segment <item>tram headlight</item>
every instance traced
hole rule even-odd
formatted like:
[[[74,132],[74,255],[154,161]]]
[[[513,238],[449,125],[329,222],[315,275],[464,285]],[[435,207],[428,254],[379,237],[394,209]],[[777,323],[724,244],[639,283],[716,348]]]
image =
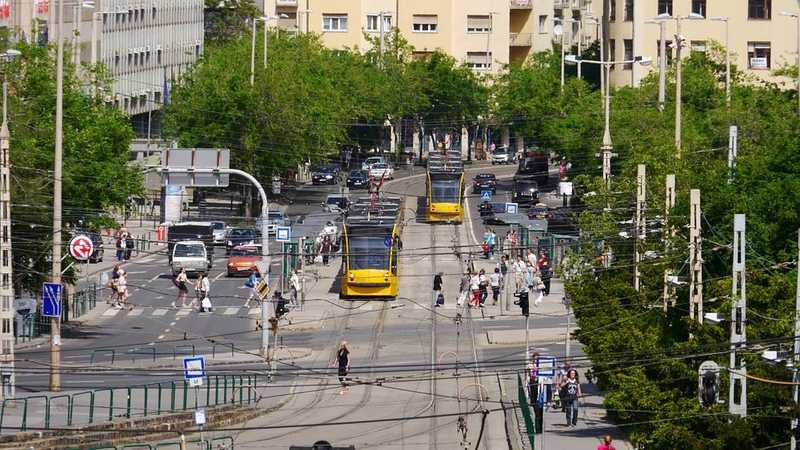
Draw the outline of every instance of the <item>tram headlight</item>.
[[[436,211],[436,207],[433,205],[430,206],[430,211]]]

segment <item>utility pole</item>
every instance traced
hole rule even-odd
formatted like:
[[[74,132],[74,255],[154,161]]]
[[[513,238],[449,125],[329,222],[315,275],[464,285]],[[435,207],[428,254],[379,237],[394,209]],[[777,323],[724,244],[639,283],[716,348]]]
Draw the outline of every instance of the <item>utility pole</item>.
[[[664,228],[665,243],[664,258],[670,258],[672,250],[672,240],[675,231],[673,227],[668,226],[670,214],[675,205],[676,197],[676,183],[674,174],[669,174],[666,176],[665,203]],[[663,311],[667,311],[668,306],[675,306],[676,299],[674,286],[670,281],[675,271],[671,268],[667,268],[664,273],[663,304]]]
[[[581,18],[577,21],[578,25],[578,34],[577,53],[579,61],[577,65],[577,75],[578,79],[582,79],[582,65],[580,61],[582,56],[583,26],[582,28],[583,19],[582,15]]]
[[[636,212],[635,229],[634,258],[634,290],[640,291],[640,272],[639,267],[641,260],[641,247],[646,236],[646,219],[645,215],[646,203],[646,166],[643,164],[639,164],[637,170],[637,189]]]
[[[733,177],[734,176],[735,162],[737,156],[738,150],[738,127],[735,125],[731,125],[729,128],[728,158],[727,162],[729,171],[728,184],[732,183]]]
[[[689,256],[690,283],[689,287],[690,311],[690,319],[697,320],[701,325],[703,322],[703,268],[701,228],[701,218],[700,189],[692,189],[690,192],[690,205]]]
[[[0,284],[0,296],[9,299],[14,299],[13,277],[11,234],[11,217],[10,164],[10,133],[8,128],[7,111],[7,101],[8,83],[4,78],[3,85],[3,121],[0,130],[0,253],[9,256],[0,260],[0,273],[7,282]],[[2,391],[0,397],[4,399],[13,398],[15,394],[14,347],[14,338],[13,329],[9,328],[2,336],[2,345],[8,352],[2,355],[2,364],[0,368],[0,377],[2,377]],[[13,310],[1,310],[2,319],[11,322],[15,320]]]
[[[52,262],[52,279],[54,283],[61,283],[62,223],[62,198],[63,132],[63,77],[64,53],[63,26],[64,0],[58,0],[58,25],[57,29],[56,100],[55,136],[53,194],[54,207],[53,212],[53,245],[51,258]],[[52,392],[60,391],[60,317],[52,317],[50,321],[51,328],[50,345],[50,378],[49,387]]]
[[[676,51],[676,83],[675,106],[675,135],[674,139],[676,150],[676,158],[681,159],[681,153],[682,141],[681,130],[682,125],[681,122],[682,115],[681,111],[682,83],[682,58],[681,51],[683,44],[681,34],[681,22],[680,18],[677,18],[676,23],[675,45]]]
[[[666,66],[666,52],[665,29],[666,21],[657,21],[660,29],[659,36],[659,49],[660,53],[659,62],[659,83],[658,98],[659,108],[662,112],[665,107],[665,88]]]
[[[252,18],[252,30],[251,53],[250,76],[250,85],[254,87],[255,73],[255,62],[256,42],[257,22],[257,18]]]
[[[798,363],[800,363],[800,339],[797,337],[800,336],[800,230],[798,230],[798,257],[796,293],[796,304],[795,325],[793,341],[794,341],[793,362],[793,399],[796,406],[800,402],[800,376],[800,370],[798,370]],[[794,418],[791,422],[791,446],[790,450],[796,450],[796,440],[794,431],[798,428],[798,419]]]
[[[378,18],[379,20],[379,67],[383,67],[384,45],[384,32],[385,34],[384,25],[384,11],[381,11]]]
[[[746,346],[746,283],[745,260],[746,238],[745,234],[746,226],[745,214],[735,214],[734,219],[733,265],[732,274],[732,297],[730,350],[730,358],[729,369],[730,373],[729,394],[729,414],[747,417],[746,364],[744,360],[738,360],[736,352],[738,348]]]

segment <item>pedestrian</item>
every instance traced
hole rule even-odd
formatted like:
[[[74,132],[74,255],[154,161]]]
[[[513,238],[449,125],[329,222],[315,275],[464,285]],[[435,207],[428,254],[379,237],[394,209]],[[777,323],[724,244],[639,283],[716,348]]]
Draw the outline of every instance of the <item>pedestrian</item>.
[[[442,278],[443,272],[439,272],[434,276],[433,283],[433,291],[432,295],[433,299],[432,301],[434,306],[439,306],[438,301],[439,297],[442,293],[442,285],[443,281]]]
[[[574,427],[577,425],[578,409],[578,405],[579,399],[582,395],[577,370],[571,368],[567,374],[566,380],[562,383],[561,388],[565,395],[562,398],[562,402],[565,406],[567,425],[569,427]]]
[[[332,250],[332,242],[330,236],[326,234],[323,239],[322,242],[321,252],[324,266],[328,266],[329,262],[330,254]]]
[[[556,379],[556,385],[558,388],[559,399],[564,399],[565,393],[561,387],[563,383],[567,380],[567,375],[571,369],[571,364],[569,361],[565,361],[563,366],[559,370]],[[564,412],[566,411],[565,403],[561,400],[561,411]]]
[[[120,269],[119,277],[117,279],[116,284],[117,296],[117,300],[114,306],[118,309],[123,309],[125,305],[126,301],[128,297],[127,284],[127,274],[124,270]]]
[[[275,305],[275,318],[279,320],[286,314],[287,314],[289,310],[286,306],[286,300],[282,296],[282,292],[278,291],[273,295],[273,301]]]
[[[536,306],[540,305],[543,299],[545,285],[543,283],[538,270],[534,266],[532,269],[532,286],[531,291],[535,293],[536,297],[534,301],[534,305]]]
[[[537,262],[543,286],[543,291],[544,295],[550,295],[550,284],[552,276],[552,269],[549,258],[547,256],[545,250],[540,250],[540,256]]]
[[[490,259],[494,257],[496,245],[497,243],[497,236],[493,229],[489,227],[488,231],[489,235],[488,238],[489,250],[489,255]]]
[[[289,282],[290,289],[291,295],[290,299],[293,306],[299,306],[299,293],[301,289],[301,284],[299,275],[297,270],[292,270]]]
[[[527,253],[526,258],[528,265],[532,266],[536,266],[537,264],[537,260],[536,256],[532,250],[528,249],[526,251]]]
[[[507,231],[504,237],[502,244],[502,254],[507,255],[511,254],[512,247],[511,244],[510,235],[511,237],[511,230]]]
[[[504,255],[502,255],[499,262],[497,263],[496,268],[498,268],[504,280],[506,276],[508,271],[508,257],[505,253]]]
[[[518,249],[518,236],[516,230],[512,229],[509,234],[509,238],[511,251],[510,254],[512,258],[518,255],[519,254]]]
[[[259,277],[258,271],[252,270],[244,285],[250,289],[250,293],[248,297],[243,306],[245,308],[249,308],[252,301],[254,300],[258,303],[261,299],[257,289],[260,280]]]
[[[351,367],[350,351],[347,347],[347,341],[342,341],[337,352],[338,374],[338,379],[342,386],[340,393],[341,396],[346,392],[347,388],[346,378]]]
[[[515,291],[519,292],[525,282],[526,266],[522,256],[517,256],[516,260],[513,265],[512,269],[514,273],[515,285]]]
[[[603,437],[603,442],[601,443],[597,446],[597,450],[616,450],[614,446],[612,444],[612,440],[611,436],[607,435]]]
[[[186,300],[188,293],[188,277],[185,268],[181,268],[179,274],[175,277],[174,282],[178,290],[178,294],[176,300],[172,302],[172,307],[176,309],[176,302],[179,301],[181,302],[181,307],[186,307]]]
[[[501,289],[502,276],[499,268],[495,268],[494,273],[490,275],[489,279],[490,285],[492,292],[493,297],[493,301],[492,305],[496,305],[498,300]]]
[[[529,315],[529,303],[528,292],[527,287],[523,285],[520,291],[513,295],[519,299],[514,302],[514,304],[520,306],[523,316],[528,317]]]
[[[470,281],[470,288],[472,296],[469,305],[471,308],[480,306],[480,278],[477,273],[473,272]]]
[[[197,292],[198,302],[198,306],[199,312],[210,312],[212,306],[209,298],[210,284],[207,274],[201,274],[198,280],[196,288]]]
[[[533,353],[531,361],[533,361],[528,366],[528,397],[530,406],[534,409],[535,429],[537,430],[537,434],[541,434],[543,427],[544,398],[541,391],[538,376],[538,369],[535,362],[538,357],[538,353]]]
[[[468,273],[464,273],[461,278],[459,288],[459,295],[457,301],[457,306],[462,306],[467,299],[469,295],[470,287],[470,277]]]
[[[107,286],[110,288],[110,294],[107,300],[107,304],[115,303],[118,297],[117,286],[117,280],[119,277],[121,270],[122,270],[119,264],[115,264],[111,272],[111,278]]]
[[[135,249],[135,244],[134,240],[132,236],[128,234],[125,238],[125,259],[126,261],[131,259],[132,254],[134,247]]]
[[[482,309],[488,296],[489,279],[486,274],[484,269],[481,269],[479,273],[479,290],[480,292],[479,305]]]
[[[119,233],[115,240],[116,257],[119,262],[125,262],[125,238],[123,234]]]

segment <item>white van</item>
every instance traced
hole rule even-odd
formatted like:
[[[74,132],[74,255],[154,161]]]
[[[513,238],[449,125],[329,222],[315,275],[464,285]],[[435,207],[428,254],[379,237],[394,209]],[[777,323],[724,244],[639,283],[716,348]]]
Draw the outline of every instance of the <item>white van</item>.
[[[386,162],[385,158],[382,156],[373,156],[375,157],[370,157],[364,160],[362,164],[362,170],[367,171],[371,169],[374,164],[385,164]]]
[[[174,244],[172,255],[172,271],[175,276],[180,273],[181,269],[185,269],[188,274],[206,274],[208,269],[206,248],[204,242],[200,241],[179,241]]]

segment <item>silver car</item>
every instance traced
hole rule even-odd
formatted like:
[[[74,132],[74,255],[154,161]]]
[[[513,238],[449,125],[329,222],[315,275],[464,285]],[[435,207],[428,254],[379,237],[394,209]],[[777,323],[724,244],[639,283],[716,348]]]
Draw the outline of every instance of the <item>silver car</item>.
[[[213,239],[214,245],[224,245],[227,232],[226,226],[225,222],[219,221],[213,221],[211,222],[213,229]]]

